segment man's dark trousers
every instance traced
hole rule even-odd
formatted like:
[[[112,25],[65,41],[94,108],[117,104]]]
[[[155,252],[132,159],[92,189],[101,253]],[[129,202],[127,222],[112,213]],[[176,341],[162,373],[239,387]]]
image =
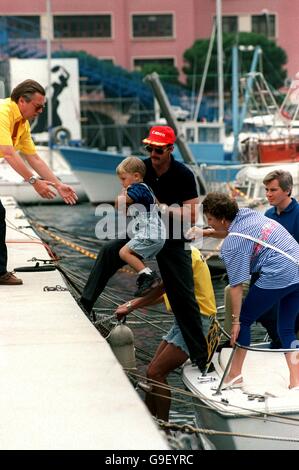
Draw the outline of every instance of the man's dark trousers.
[[[202,332],[202,328],[198,305],[195,299],[194,290],[191,257],[190,250],[185,250],[184,242],[180,240],[166,240],[164,247],[157,256],[157,260],[166,291],[173,311],[189,350],[191,360],[195,362],[202,368],[204,368],[207,356],[207,347],[205,338]],[[119,256],[119,251],[128,241],[128,239],[108,241],[101,249],[82,294],[81,303],[86,310],[90,312],[96,300],[106,286],[107,282],[114,273],[125,264]]]

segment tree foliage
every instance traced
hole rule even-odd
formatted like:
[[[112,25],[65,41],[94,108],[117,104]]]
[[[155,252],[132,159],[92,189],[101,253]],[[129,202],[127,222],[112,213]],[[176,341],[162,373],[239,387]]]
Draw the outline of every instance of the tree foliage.
[[[277,89],[282,86],[287,75],[286,71],[284,67],[287,62],[287,56],[286,52],[275,44],[275,42],[260,34],[250,33],[240,33],[238,34],[223,34],[224,82],[224,87],[227,92],[231,89],[232,49],[233,45],[256,46],[260,46],[263,52],[261,62],[261,70],[266,80],[273,88]],[[185,51],[184,56],[186,64],[183,69],[184,72],[187,76],[187,83],[189,87],[199,89],[200,84],[209,46],[209,39],[203,39],[194,41],[193,46]],[[205,92],[217,90],[217,49],[216,40],[214,43],[205,88]],[[249,72],[253,55],[253,51],[239,51],[239,70],[241,76]]]
[[[164,82],[168,82],[174,84],[179,84],[179,73],[178,69],[174,66],[173,65],[161,64],[153,62],[152,63],[148,63],[143,65],[141,69],[141,73],[145,76],[145,75],[150,74],[154,72],[158,73],[160,77]]]

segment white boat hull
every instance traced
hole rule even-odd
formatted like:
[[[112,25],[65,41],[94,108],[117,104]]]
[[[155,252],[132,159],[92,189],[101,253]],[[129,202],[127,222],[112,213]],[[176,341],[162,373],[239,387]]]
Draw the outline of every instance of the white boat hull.
[[[216,353],[213,362],[216,370],[202,378],[200,371],[187,362],[183,369],[183,381],[186,386],[193,394],[194,409],[197,426],[206,430],[212,430],[216,433],[203,434],[202,443],[206,448],[224,450],[299,450],[299,391],[288,390],[289,374],[285,359],[284,353],[264,352],[248,352],[243,367],[244,384],[242,388],[223,390],[216,396],[216,391],[220,383],[231,349],[222,350],[221,354]]]
[[[89,199],[93,204],[102,203],[114,203],[116,197],[119,193],[121,188],[116,172],[117,167],[126,157],[121,154],[117,154],[96,149],[68,147],[60,146],[59,148],[60,152],[71,168],[74,174],[81,183]]]
[[[216,430],[223,433],[228,433],[228,435],[207,435],[206,438],[210,441],[207,445],[212,444],[211,449],[224,450],[299,450],[299,443],[288,441],[293,437],[299,438],[299,432],[292,434],[292,424],[289,422],[283,425],[281,419],[271,418],[271,423],[261,418],[247,417],[238,418],[236,417],[224,417],[212,409],[204,408],[199,412],[195,412],[196,427]],[[207,407],[205,402],[199,398],[193,398],[195,409],[200,404]],[[299,419],[299,413],[294,413],[291,418]],[[277,437],[288,439],[286,440],[276,440]],[[251,437],[243,437],[242,434],[246,435],[251,434]],[[265,439],[267,435],[270,439]],[[258,436],[256,439],[252,436]]]
[[[74,173],[85,189],[89,199],[91,203],[95,204],[104,203],[114,203],[117,195],[120,193],[121,188],[119,180],[116,174],[103,173],[97,172],[95,173],[86,171],[82,171],[74,170]]]

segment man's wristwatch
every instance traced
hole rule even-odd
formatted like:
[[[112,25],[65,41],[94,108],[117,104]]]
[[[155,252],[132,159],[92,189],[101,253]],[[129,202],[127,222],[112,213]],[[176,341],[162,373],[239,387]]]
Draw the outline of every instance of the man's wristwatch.
[[[32,185],[35,184],[38,179],[36,176],[32,175],[28,180],[28,183]]]

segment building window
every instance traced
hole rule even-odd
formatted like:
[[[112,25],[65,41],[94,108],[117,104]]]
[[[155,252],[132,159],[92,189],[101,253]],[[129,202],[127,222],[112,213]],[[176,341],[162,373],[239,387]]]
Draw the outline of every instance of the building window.
[[[253,15],[252,18],[252,32],[265,35],[266,37],[271,38],[275,38],[275,15],[268,14],[265,14],[261,15]]]
[[[6,28],[8,35],[9,39],[33,39],[40,38],[40,16],[9,16],[3,17],[2,15],[2,23],[4,28]]]
[[[223,33],[234,33],[238,32],[238,17],[236,16],[223,16],[222,19],[222,27]]]
[[[115,61],[113,60],[115,59],[109,58],[98,57],[98,59],[100,59],[104,64],[109,65],[114,65]]]
[[[111,38],[111,15],[82,15],[78,16],[54,16],[54,38],[75,38],[82,37]]]
[[[136,38],[159,37],[173,37],[173,15],[169,14],[160,14],[156,15],[133,15],[133,37]]]
[[[158,59],[153,58],[147,59],[134,59],[134,68],[137,70],[141,70],[144,65],[153,64],[165,65],[170,66],[174,66],[174,59],[172,58],[156,58]]]

